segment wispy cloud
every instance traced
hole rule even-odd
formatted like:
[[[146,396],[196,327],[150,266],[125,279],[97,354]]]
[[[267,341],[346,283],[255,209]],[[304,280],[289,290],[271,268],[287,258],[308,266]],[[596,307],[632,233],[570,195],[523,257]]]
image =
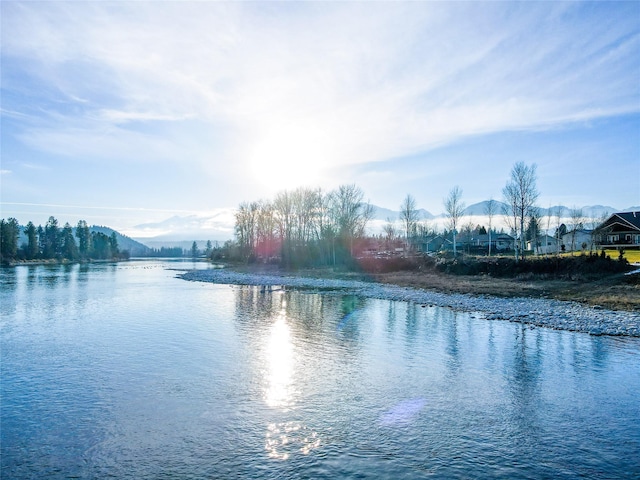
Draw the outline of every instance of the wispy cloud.
[[[19,85],[26,76],[37,86],[46,85],[47,98],[37,106],[44,111],[37,125],[25,123],[19,137],[24,143],[44,151],[85,158],[190,162],[218,175],[230,164],[246,169],[262,164],[293,171],[300,161],[331,167],[381,161],[425,151],[470,136],[512,130],[548,129],[571,123],[640,111],[638,80],[640,76],[640,39],[636,7],[633,3],[595,4],[571,3],[442,3],[438,2],[348,3],[243,3],[213,2],[3,3],[3,54],[11,71],[3,76],[5,88],[23,95],[39,95]],[[6,101],[12,116],[31,114],[30,107]],[[199,122],[189,142],[179,125]],[[309,176],[306,168],[298,176]]]

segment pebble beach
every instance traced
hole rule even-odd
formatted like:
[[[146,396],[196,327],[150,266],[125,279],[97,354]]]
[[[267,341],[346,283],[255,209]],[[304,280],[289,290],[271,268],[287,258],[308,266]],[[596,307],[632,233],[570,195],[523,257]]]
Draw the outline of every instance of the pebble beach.
[[[183,280],[222,284],[256,286],[267,288],[279,287],[311,293],[321,293],[325,295],[354,295],[366,298],[410,302],[428,307],[433,306],[449,308],[460,311],[473,312],[488,320],[503,320],[541,327],[580,332],[596,335],[606,335],[640,337],[640,312],[617,311],[583,305],[576,302],[534,298],[503,298],[465,294],[454,294],[354,280],[330,279],[282,275],[245,273],[224,269],[188,271],[179,275]]]

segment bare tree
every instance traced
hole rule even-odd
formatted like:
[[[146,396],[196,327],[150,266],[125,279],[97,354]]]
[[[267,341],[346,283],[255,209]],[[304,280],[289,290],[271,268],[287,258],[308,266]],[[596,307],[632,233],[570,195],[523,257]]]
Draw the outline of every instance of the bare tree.
[[[456,185],[450,192],[447,198],[444,199],[443,202],[448,220],[448,228],[452,229],[453,237],[453,250],[454,256],[457,255],[457,251],[456,238],[457,232],[456,230],[459,225],[465,206],[461,199],[462,197],[462,190]]]
[[[277,224],[275,216],[275,211],[273,205],[267,201],[259,201],[259,212],[257,222],[256,242],[257,254],[258,256],[262,256],[266,259],[274,255],[275,238],[277,228]]]
[[[556,253],[558,256],[560,251],[561,245],[561,234],[560,236],[562,221],[562,207],[558,206],[555,211],[556,227]]]
[[[578,229],[582,229],[585,221],[585,217],[582,208],[578,208],[574,206],[570,211],[571,243],[571,248],[572,256],[575,249],[576,245],[575,245]]]
[[[539,195],[536,184],[536,164],[528,166],[523,162],[518,162],[512,167],[510,179],[503,190],[504,200],[510,210],[511,208],[510,217],[515,219],[516,225],[513,226],[519,236],[520,248],[522,258],[524,258],[525,237],[524,233],[526,221],[532,215],[534,207]]]
[[[366,226],[373,216],[373,207],[368,203],[364,202],[364,195],[361,189],[354,184],[348,185],[340,185],[336,191],[332,192],[330,206],[331,213],[338,235],[341,239],[345,248],[348,246],[349,251],[353,254],[353,239],[360,237],[364,234]]]
[[[385,225],[383,226],[383,230],[387,245],[388,249],[397,235],[395,225],[391,219],[387,217]]]
[[[494,216],[497,212],[497,204],[493,198],[490,198],[485,206],[485,214],[488,218],[488,245],[489,243],[488,250],[488,255],[491,256],[492,232],[492,220]]]
[[[235,232],[240,248],[241,253],[246,260],[252,253],[255,247],[256,237],[256,231],[258,215],[259,205],[256,201],[250,203],[242,202],[235,214]]]
[[[418,219],[418,214],[415,198],[408,194],[403,201],[400,207],[400,218],[403,224],[405,232],[407,248],[410,248],[410,237],[415,235]]]

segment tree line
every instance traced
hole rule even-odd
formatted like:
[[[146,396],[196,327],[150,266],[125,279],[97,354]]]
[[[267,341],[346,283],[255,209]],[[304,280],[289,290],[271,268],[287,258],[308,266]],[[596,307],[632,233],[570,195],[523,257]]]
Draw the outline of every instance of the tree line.
[[[347,264],[353,257],[353,252],[359,240],[364,237],[366,226],[373,215],[373,208],[369,203],[364,201],[364,195],[361,189],[354,184],[340,186],[331,192],[324,192],[320,189],[304,188],[281,192],[272,200],[263,200],[240,204],[235,216],[235,244],[229,245],[232,256],[250,262],[259,258],[265,261],[277,261],[288,267]]]
[[[0,260],[4,263],[20,260],[46,260],[50,259],[76,261],[124,259],[129,256],[127,251],[120,251],[115,231],[110,236],[100,232],[91,232],[85,220],[80,220],[74,229],[68,222],[61,228],[56,218],[51,216],[43,228],[41,224],[36,227],[30,220],[25,227],[21,227],[15,218],[0,219]],[[19,245],[20,229],[26,237],[26,241]]]
[[[349,264],[355,247],[363,241],[367,224],[372,217],[372,206],[364,200],[364,194],[360,188],[352,184],[341,186],[330,192],[324,192],[320,189],[301,188],[280,193],[272,200],[241,203],[235,215],[235,242],[228,242],[225,247],[232,257],[250,262],[257,259],[280,262],[286,266],[325,265]],[[486,231],[488,236],[489,255],[491,255],[492,235],[496,232],[493,223],[496,216],[502,216],[514,239],[514,253],[516,260],[524,258],[527,240],[535,244],[543,231],[541,214],[536,204],[538,197],[536,164],[514,163],[502,194],[504,208],[498,209],[498,203],[492,199],[487,202],[484,213],[488,220],[488,228],[476,226],[475,231]],[[445,235],[452,238],[453,254],[457,254],[457,237],[460,231],[470,233],[475,227],[461,224],[465,207],[460,186],[455,186],[443,201],[447,221]],[[434,233],[420,221],[416,201],[408,194],[400,206],[399,222],[408,248],[419,237]],[[382,232],[387,240],[393,239],[398,233],[391,218],[387,220]],[[573,231],[583,227],[583,215],[579,209],[573,209],[571,214]],[[562,232],[559,212],[556,233],[559,239]]]

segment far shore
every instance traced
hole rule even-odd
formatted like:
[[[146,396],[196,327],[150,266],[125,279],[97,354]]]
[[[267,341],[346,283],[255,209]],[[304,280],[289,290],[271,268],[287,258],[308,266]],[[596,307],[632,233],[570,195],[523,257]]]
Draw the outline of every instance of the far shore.
[[[79,260],[57,259],[43,259],[21,260],[15,260],[8,263],[2,263],[1,267],[31,266],[52,265],[68,265],[83,264],[106,263],[114,263],[126,261],[130,259],[118,258],[120,259],[95,259]]]

